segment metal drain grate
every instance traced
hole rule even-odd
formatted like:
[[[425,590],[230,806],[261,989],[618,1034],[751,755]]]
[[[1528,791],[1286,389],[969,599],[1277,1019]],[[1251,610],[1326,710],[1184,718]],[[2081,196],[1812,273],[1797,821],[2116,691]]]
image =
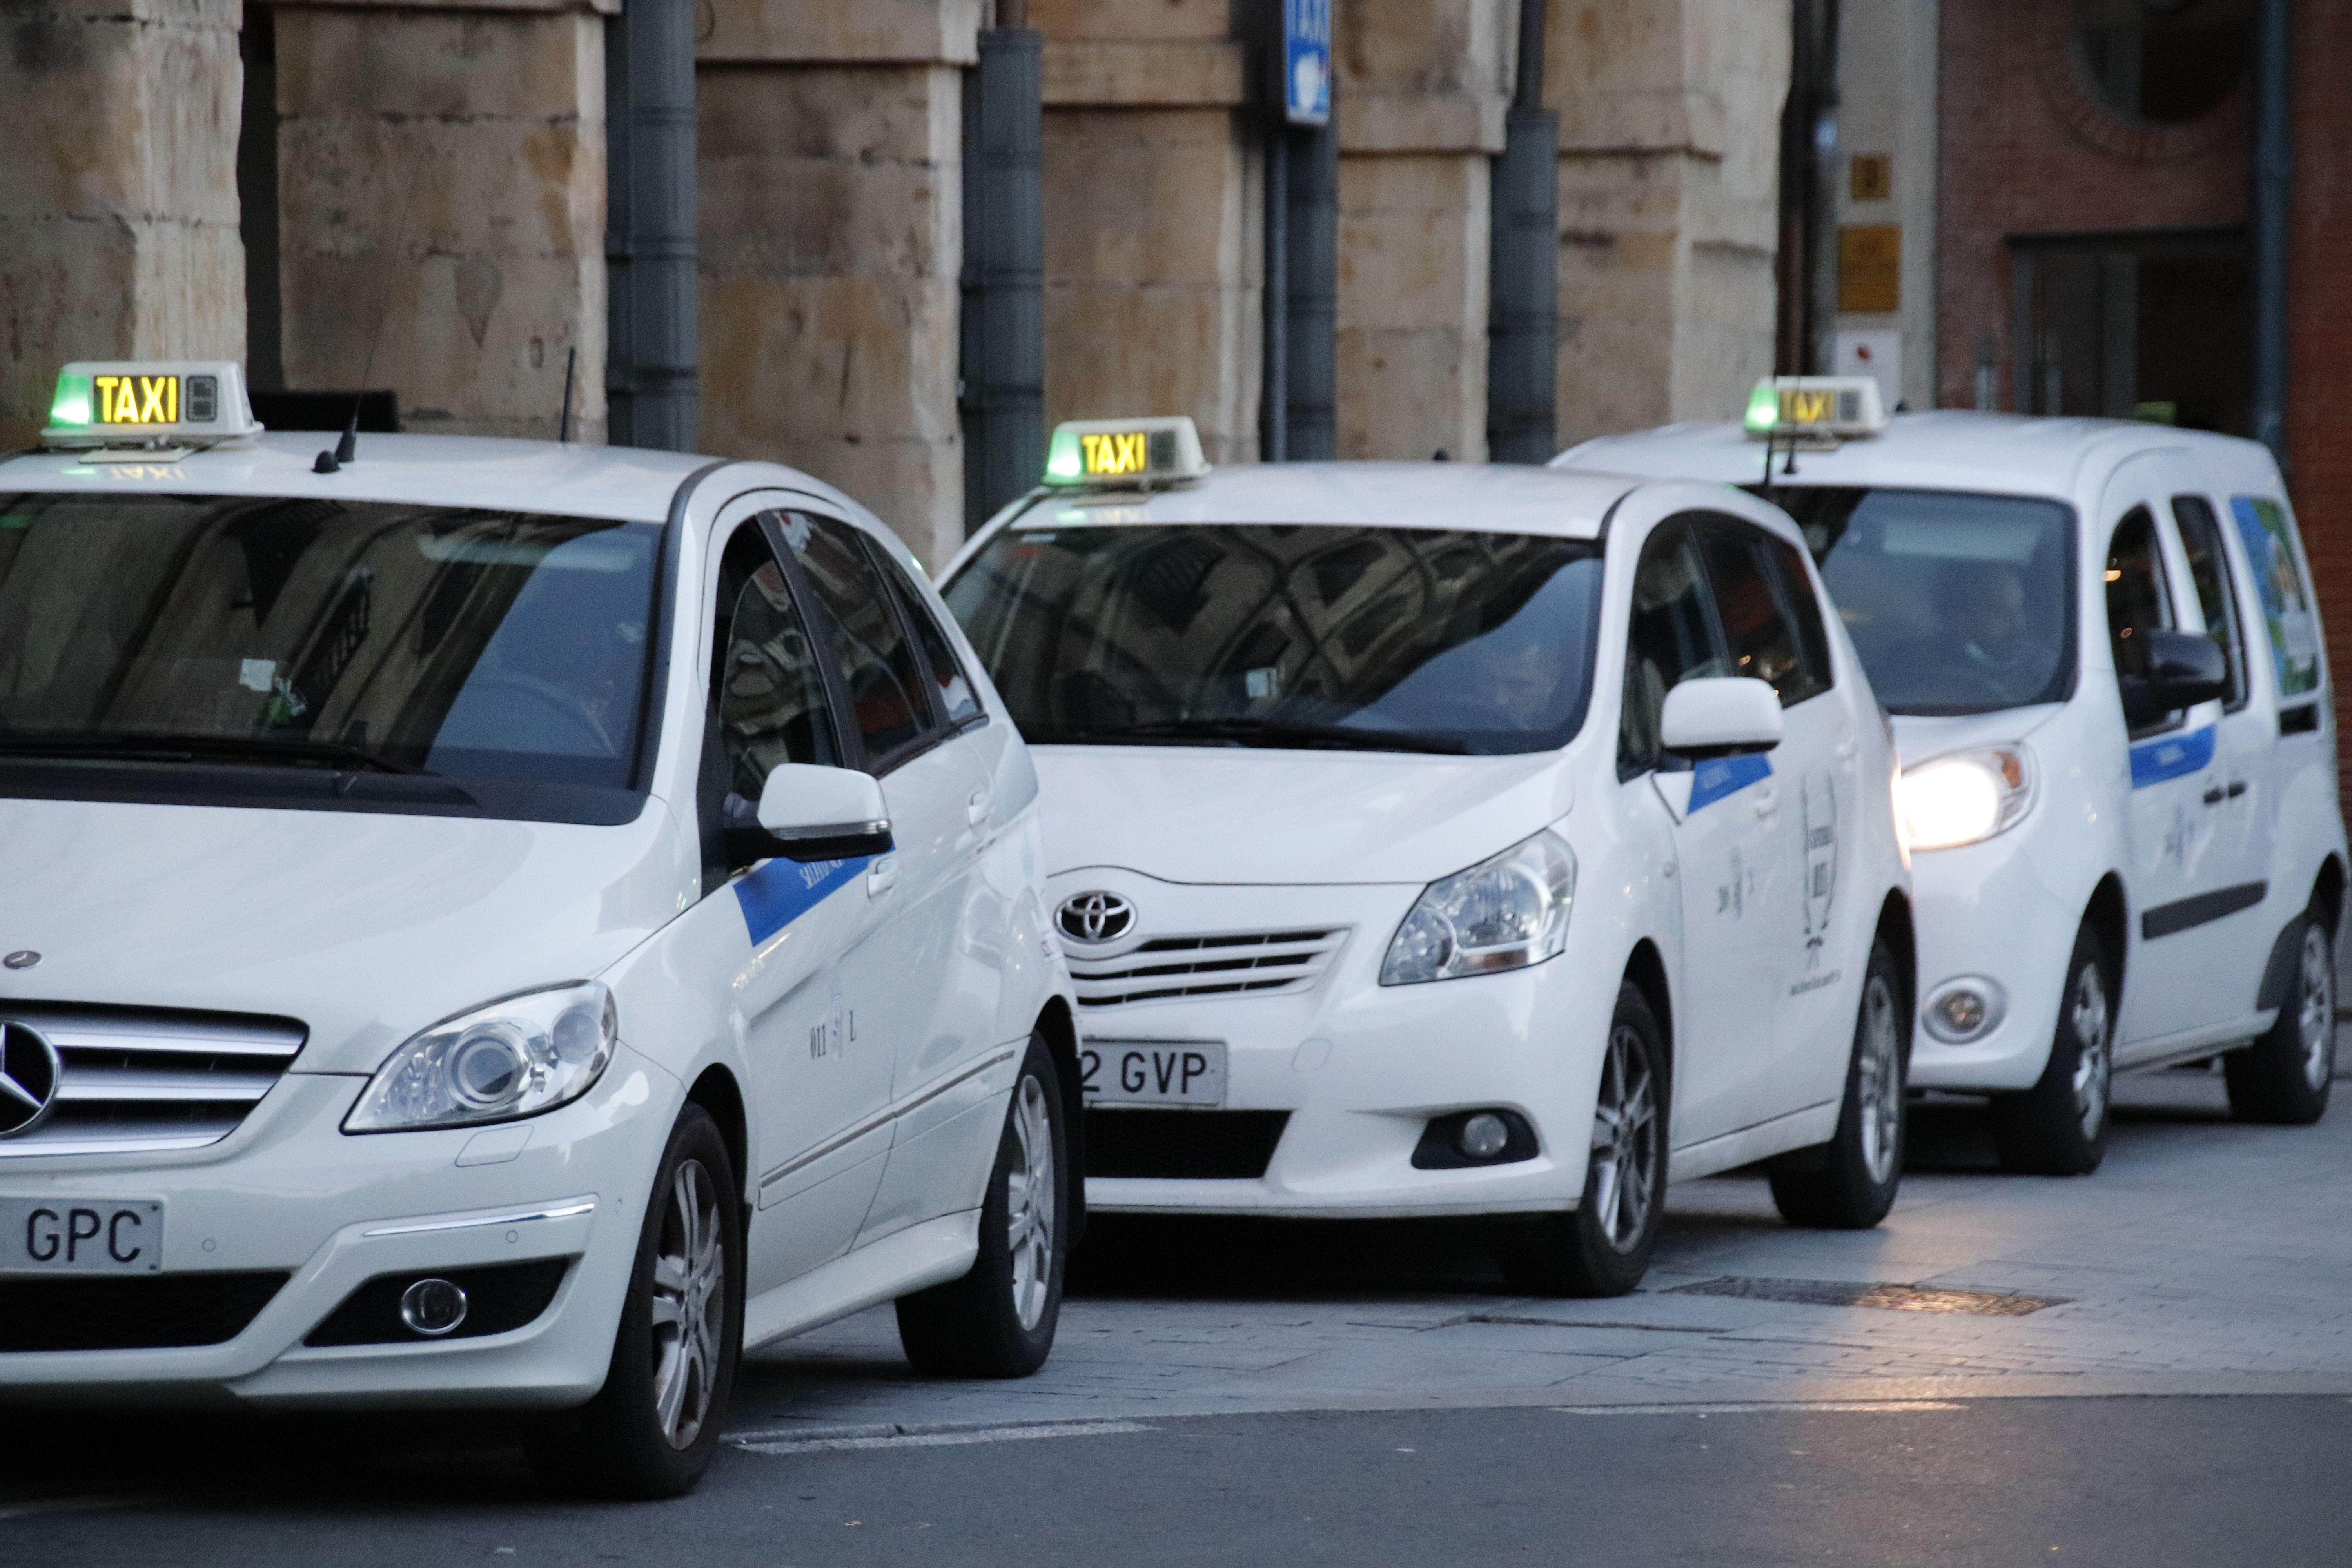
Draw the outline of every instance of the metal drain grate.
[[[1673,1288],[1664,1293],[1727,1297],[1803,1304],[1869,1308],[1903,1311],[2020,1316],[2069,1301],[2068,1298],[2026,1296],[1925,1288],[1901,1284],[1726,1277]]]

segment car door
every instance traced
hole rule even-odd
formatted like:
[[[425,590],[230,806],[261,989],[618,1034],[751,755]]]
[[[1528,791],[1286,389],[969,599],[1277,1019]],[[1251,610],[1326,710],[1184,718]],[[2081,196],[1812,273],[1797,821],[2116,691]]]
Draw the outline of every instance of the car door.
[[[734,1023],[749,1066],[754,1208],[749,1228],[748,1289],[769,1289],[845,1251],[855,1239],[880,1181],[889,1137],[882,1118],[891,1086],[887,1054],[853,1048],[841,955],[859,948],[878,923],[860,888],[863,861],[803,863],[785,858],[732,864],[725,830],[756,822],[756,805],[770,769],[783,762],[840,766],[856,760],[824,682],[806,613],[758,519],[747,519],[724,541],[709,601],[711,656],[695,810],[703,848],[703,900],[682,919],[703,926],[689,938],[693,946],[724,946],[743,955],[727,982],[735,996]]]
[[[894,1120],[893,1145],[917,1140],[944,1106],[967,1108],[965,1098],[944,1092],[913,1104],[986,1043],[995,997],[972,994],[971,968],[960,950],[985,802],[985,780],[947,711],[947,693],[930,673],[887,563],[861,531],[839,518],[803,509],[778,517],[775,534],[817,604],[835,679],[869,770],[880,780],[897,847],[866,871],[866,898],[878,917],[873,930],[842,959],[851,1048],[887,1075],[898,1111],[918,1116],[914,1126]],[[931,1193],[919,1173],[908,1180],[882,1179],[888,1194],[877,1203],[864,1233],[867,1240],[916,1221]]]
[[[1773,936],[1774,1063],[1761,1088],[1757,1119],[1769,1119],[1834,1099],[1841,1091],[1852,1031],[1858,921],[1868,918],[1840,895],[1841,823],[1854,819],[1858,742],[1855,713],[1833,686],[1825,627],[1810,576],[1796,547],[1750,524],[1726,518],[1702,524],[1704,552],[1734,672],[1764,679],[1773,686],[1784,710],[1785,739],[1770,756],[1780,781],[1780,810],[1764,820],[1780,841],[1771,853],[1787,888],[1769,910],[1781,923]]]
[[[2233,911],[2228,900],[2243,896],[2220,847],[2219,816],[2206,795],[2226,803],[2226,783],[2217,760],[2219,701],[2126,722],[2128,731],[2129,804],[2126,809],[2126,893],[2132,925],[2116,1054],[2120,1063],[2162,1038],[2208,1026],[2243,1007],[2242,987],[2216,969],[2216,926]],[[2120,689],[2147,670],[2147,632],[2163,627],[2200,628],[2196,618],[2180,613],[2182,575],[2173,569],[2179,547],[2168,538],[2166,498],[2158,465],[2142,461],[2125,468],[2109,488],[2107,510],[2115,518],[2103,570],[2111,654]]]
[[[1657,736],[1665,694],[1683,679],[1733,674],[1692,522],[1678,518],[1664,523],[1644,542],[1633,584],[1618,770],[1623,809],[1663,816],[1672,842],[1682,916],[1682,940],[1675,997],[1673,1142],[1682,1148],[1737,1131],[1754,1121],[1773,1058],[1772,984],[1781,954],[1769,906],[1779,889],[1774,868],[1780,795],[1769,755],[1719,759],[1692,766],[1662,752]]]

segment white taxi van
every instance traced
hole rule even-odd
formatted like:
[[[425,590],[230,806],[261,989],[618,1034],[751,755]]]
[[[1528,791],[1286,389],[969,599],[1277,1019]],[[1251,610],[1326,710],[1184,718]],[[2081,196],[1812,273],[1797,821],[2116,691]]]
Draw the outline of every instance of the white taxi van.
[[[944,593],[1035,752],[1045,801],[1047,887],[1080,1000],[1087,1200],[1094,1210],[1294,1216],[1515,1216],[1494,1230],[1504,1266],[1525,1289],[1599,1295],[1633,1289],[1651,1257],[1667,1182],[1769,1159],[1782,1212],[1803,1224],[1868,1226],[1885,1215],[1898,1184],[1912,972],[1906,875],[1892,820],[1890,738],[1792,527],[1771,508],[1721,488],[1444,463],[1258,466],[1209,471],[1186,419],[1065,426],[1049,448],[1048,484],[992,521],[943,574]]]
[[[2112,1072],[2222,1056],[2232,1110],[2249,1121],[2308,1123],[2324,1113],[2333,1071],[2336,943],[2346,865],[2331,691],[2309,571],[2280,475],[2267,451],[2249,441],[2141,424],[1950,412],[1885,416],[1873,382],[1822,378],[1761,384],[1743,423],[1696,424],[1590,442],[1557,458],[1557,467],[1709,479],[1761,489],[1797,518],[1899,740],[1902,811],[1917,874],[1923,1029],[1912,1081],[1921,1087],[1990,1094],[2001,1160],[2015,1171],[2071,1174],[2096,1168],[2105,1146]]]
[[[551,1411],[534,1454],[551,1474],[629,1495],[690,1487],[714,1451],[740,1349],[894,1297],[911,1358],[945,1373],[1009,1375],[1033,1371],[1049,1349],[1078,1184],[1066,1176],[1076,1108],[1075,1000],[1041,901],[1035,774],[1007,712],[901,545],[846,496],[782,467],[551,443],[347,434],[339,452],[254,426],[235,363],[69,366],[44,448],[0,462],[0,1399],[532,1407]]]

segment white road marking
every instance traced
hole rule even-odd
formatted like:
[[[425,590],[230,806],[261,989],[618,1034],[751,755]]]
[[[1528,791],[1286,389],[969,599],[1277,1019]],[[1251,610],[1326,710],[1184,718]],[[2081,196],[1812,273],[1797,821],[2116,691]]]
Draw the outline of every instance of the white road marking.
[[[1959,1402],[1928,1400],[1752,1402],[1708,1404],[1657,1404],[1554,1406],[1559,1413],[1591,1415],[1708,1415],[1777,1412],[1814,1413],[1900,1413],[1961,1410],[1967,1407]]]
[[[1132,1421],[1097,1420],[932,1431],[916,1431],[859,1436],[803,1436],[761,1434],[729,1439],[732,1446],[750,1453],[785,1455],[808,1452],[943,1447],[1033,1439],[1142,1433],[1155,1428]]]

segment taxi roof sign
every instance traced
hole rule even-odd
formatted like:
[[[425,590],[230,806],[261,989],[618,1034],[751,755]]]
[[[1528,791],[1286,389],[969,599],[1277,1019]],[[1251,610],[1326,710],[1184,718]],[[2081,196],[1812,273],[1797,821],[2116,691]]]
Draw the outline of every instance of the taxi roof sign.
[[[95,447],[163,443],[207,445],[257,434],[263,427],[252,415],[241,365],[234,361],[184,362],[75,362],[65,366],[58,378],[43,441],[56,447]]]
[[[1833,440],[1880,435],[1889,425],[1876,380],[1868,376],[1843,377],[1769,377],[1759,382],[1750,395],[1744,420],[1746,433],[1752,438],[1818,437]]]
[[[1050,442],[1045,483],[1055,487],[1129,488],[1149,489],[1201,478],[1209,471],[1194,423],[1188,416],[1066,422],[1056,426]]]

